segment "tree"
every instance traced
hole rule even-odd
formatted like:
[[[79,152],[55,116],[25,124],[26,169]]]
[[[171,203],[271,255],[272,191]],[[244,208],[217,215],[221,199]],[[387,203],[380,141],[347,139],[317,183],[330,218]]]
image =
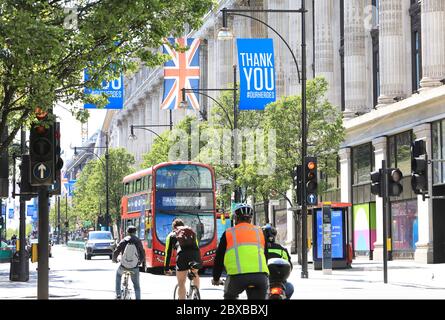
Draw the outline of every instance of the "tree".
[[[0,144],[0,151],[9,145],[22,125],[29,125],[36,107],[40,108],[44,111],[52,107],[57,102],[71,103],[81,101],[94,103],[100,107],[107,104],[107,96],[92,95],[86,96],[83,89],[86,85],[91,88],[99,88],[104,80],[116,79],[122,72],[132,72],[142,63],[149,67],[161,64],[166,58],[157,50],[168,36],[178,37],[184,34],[186,24],[192,29],[197,29],[202,22],[201,17],[211,9],[213,0],[184,0],[166,1],[152,0],[130,1],[116,1],[112,0],[90,1],[81,0],[61,1],[0,0],[0,137],[8,124],[9,130],[7,139]],[[84,120],[88,113],[73,108],[79,119]],[[90,78],[86,83],[83,78],[83,70],[88,68]]]
[[[102,219],[106,213],[106,196],[105,159],[104,155],[96,160],[89,161],[82,171],[76,185],[73,201],[75,210],[79,218],[83,221],[94,221],[96,226],[102,213]],[[111,224],[116,224],[119,230],[121,220],[120,213],[122,193],[122,179],[127,175],[135,171],[133,167],[135,162],[134,157],[123,148],[110,148],[109,151],[109,211]]]

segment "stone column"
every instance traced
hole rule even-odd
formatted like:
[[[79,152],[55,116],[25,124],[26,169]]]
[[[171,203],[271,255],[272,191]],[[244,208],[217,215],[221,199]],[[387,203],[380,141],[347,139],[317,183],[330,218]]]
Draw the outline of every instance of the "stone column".
[[[316,76],[323,76],[327,81],[329,86],[327,94],[327,98],[330,102],[335,104],[334,81],[334,63],[333,59],[334,57],[333,44],[332,27],[334,10],[333,9],[333,1],[329,0],[316,0],[315,4],[315,68]]]
[[[416,244],[415,261],[425,263],[433,263],[433,201],[431,198],[423,200],[421,195],[417,195],[417,202],[418,226],[418,232],[419,238]],[[422,139],[426,141],[426,148],[428,156],[432,154],[431,125],[429,122],[424,124],[420,125],[413,128],[413,132],[417,139]],[[428,165],[428,175],[429,195],[432,195],[432,166]]]
[[[288,42],[297,60],[299,70],[301,75],[302,70],[301,51],[302,53],[301,44],[301,28],[302,30],[301,21],[301,13],[291,13],[289,16],[289,38]],[[298,82],[298,77],[297,68],[291,56],[290,57],[289,64],[289,69],[287,74],[286,91],[289,95],[301,95],[301,83]],[[310,51],[311,46],[308,37],[306,37],[307,47],[306,59],[307,71],[307,77],[309,80],[312,76],[310,65],[311,56]],[[290,2],[289,9],[293,10],[301,8],[301,0],[295,0]],[[312,30],[309,22],[312,15],[309,7],[306,9],[310,10],[306,14],[306,21],[307,23],[306,30]]]
[[[348,146],[347,148],[343,148],[339,150],[340,164],[340,174],[341,178],[340,182],[341,194],[341,202],[345,202],[349,203],[352,202],[352,178],[351,174],[352,170],[351,154],[351,150]]]
[[[374,248],[373,259],[379,261],[383,261],[383,198],[376,195],[376,241],[374,244]],[[375,149],[374,151],[375,161],[374,166],[375,170],[381,169],[382,160],[387,160],[387,137],[379,137],[371,141]]]
[[[153,99],[151,93],[150,95],[146,101],[145,106],[146,109],[144,123],[145,124],[149,125],[152,124],[152,101]],[[146,139],[144,142],[146,151],[147,152],[151,149],[153,134],[149,132],[147,132]]]
[[[365,0],[345,1],[344,24],[344,55],[345,85],[345,106],[344,117],[351,118],[357,113],[364,113],[368,112],[370,108],[367,104],[367,96],[368,84],[366,80],[367,71],[366,66],[365,33],[364,16]]]
[[[440,81],[445,78],[445,1],[441,0],[425,0],[421,2],[421,28],[422,50],[422,79],[420,83],[422,89],[443,85]]]
[[[275,81],[277,98],[288,94],[286,83],[286,80],[290,72],[295,71],[289,50],[285,44],[270,28],[267,29],[269,37],[273,39],[275,62]],[[267,21],[266,22],[273,28],[289,43],[289,13],[272,13],[268,13]],[[289,6],[289,0],[274,0],[267,3],[268,9],[282,9],[287,10]]]
[[[405,38],[403,30],[403,16],[409,13],[402,10],[403,5],[401,0],[386,0],[380,2],[379,21],[379,55],[380,63],[379,67],[380,73],[380,95],[378,99],[378,103],[377,108],[395,102],[394,97],[405,97],[404,86],[407,72],[405,54]]]

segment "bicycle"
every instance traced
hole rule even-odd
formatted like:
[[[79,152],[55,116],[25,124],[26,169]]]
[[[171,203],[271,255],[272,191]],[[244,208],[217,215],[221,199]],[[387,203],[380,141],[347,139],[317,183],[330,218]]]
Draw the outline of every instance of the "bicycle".
[[[192,271],[192,269],[197,269],[199,268],[199,264],[194,262],[189,262],[189,270],[188,268],[187,276],[189,280],[189,287],[187,291],[186,292],[186,300],[200,300],[200,292],[198,287],[197,287],[193,284],[193,280],[196,276]],[[177,298],[177,292],[180,284],[176,284],[174,291],[173,299],[176,300]]]
[[[133,273],[133,271],[127,270],[126,269],[123,273],[122,289],[121,290],[122,298],[120,299],[125,300],[131,300],[132,296],[132,290],[129,286],[129,279]]]

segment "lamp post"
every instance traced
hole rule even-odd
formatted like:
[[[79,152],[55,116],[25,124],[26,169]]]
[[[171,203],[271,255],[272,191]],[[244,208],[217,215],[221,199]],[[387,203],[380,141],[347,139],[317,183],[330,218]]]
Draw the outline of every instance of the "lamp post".
[[[240,16],[252,19],[264,25],[274,32],[284,43],[287,47],[291,54],[297,69],[298,78],[301,83],[302,109],[301,119],[302,141],[301,146],[302,180],[302,194],[303,194],[301,207],[302,219],[302,241],[301,245],[302,249],[302,265],[301,278],[308,278],[307,263],[307,205],[305,197],[306,193],[306,169],[304,165],[307,151],[307,142],[306,97],[306,48],[305,25],[305,14],[307,11],[305,8],[305,0],[301,0],[301,8],[296,10],[290,10],[270,9],[264,10],[260,9],[256,10],[246,9],[230,9],[224,8],[221,10],[223,14],[223,26],[218,35],[218,40],[233,40],[233,35],[227,26],[227,14]],[[278,13],[302,13],[302,42],[301,46],[302,52],[302,66],[301,79],[297,61],[293,52],[290,46],[278,31],[263,21],[254,17],[242,13],[242,12],[251,13],[257,12]]]
[[[238,147],[237,142],[238,141],[237,137],[238,133],[237,131],[238,127],[237,122],[238,115],[237,98],[237,81],[236,64],[233,67],[234,76],[233,81],[234,79],[234,88],[223,88],[219,89],[205,88],[182,88],[182,100],[180,104],[181,108],[187,108],[188,106],[186,98],[186,92],[194,92],[209,98],[215,102],[226,114],[228,120],[231,126],[230,118],[221,104],[217,100],[202,92],[221,91],[233,91],[233,121],[234,143],[234,181],[235,185],[234,196],[234,201],[238,204],[241,200],[241,194],[239,189],[236,185],[236,171],[239,166],[237,162]]]
[[[106,139],[106,143],[105,147],[100,146],[88,147],[74,147],[74,154],[77,155],[77,150],[86,150],[88,151],[97,157],[102,163],[105,167],[105,173],[106,195],[106,215],[105,219],[106,229],[109,230],[109,176],[109,145],[108,136],[107,134],[105,135]],[[103,162],[97,154],[89,150],[91,150],[92,149],[106,149],[105,156],[105,165]]]
[[[130,134],[128,138],[131,140],[133,140],[137,139],[136,135],[134,133],[134,129],[142,129],[150,132],[154,134],[158,137],[164,140],[160,135],[150,128],[169,127],[170,131],[172,130],[173,126],[172,114],[172,110],[170,108],[169,113],[169,124],[167,125],[154,124],[130,125]]]

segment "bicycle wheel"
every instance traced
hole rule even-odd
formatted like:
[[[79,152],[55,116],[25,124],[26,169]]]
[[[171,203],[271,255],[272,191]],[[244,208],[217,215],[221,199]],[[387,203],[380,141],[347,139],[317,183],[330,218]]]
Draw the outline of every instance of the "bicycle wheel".
[[[178,299],[178,291],[177,293],[178,289],[178,286],[179,288],[178,283],[175,287],[174,292],[173,299],[176,300]]]
[[[191,300],[200,300],[201,298],[200,299],[200,294],[199,289],[195,286],[193,286],[192,285],[190,294]]]

